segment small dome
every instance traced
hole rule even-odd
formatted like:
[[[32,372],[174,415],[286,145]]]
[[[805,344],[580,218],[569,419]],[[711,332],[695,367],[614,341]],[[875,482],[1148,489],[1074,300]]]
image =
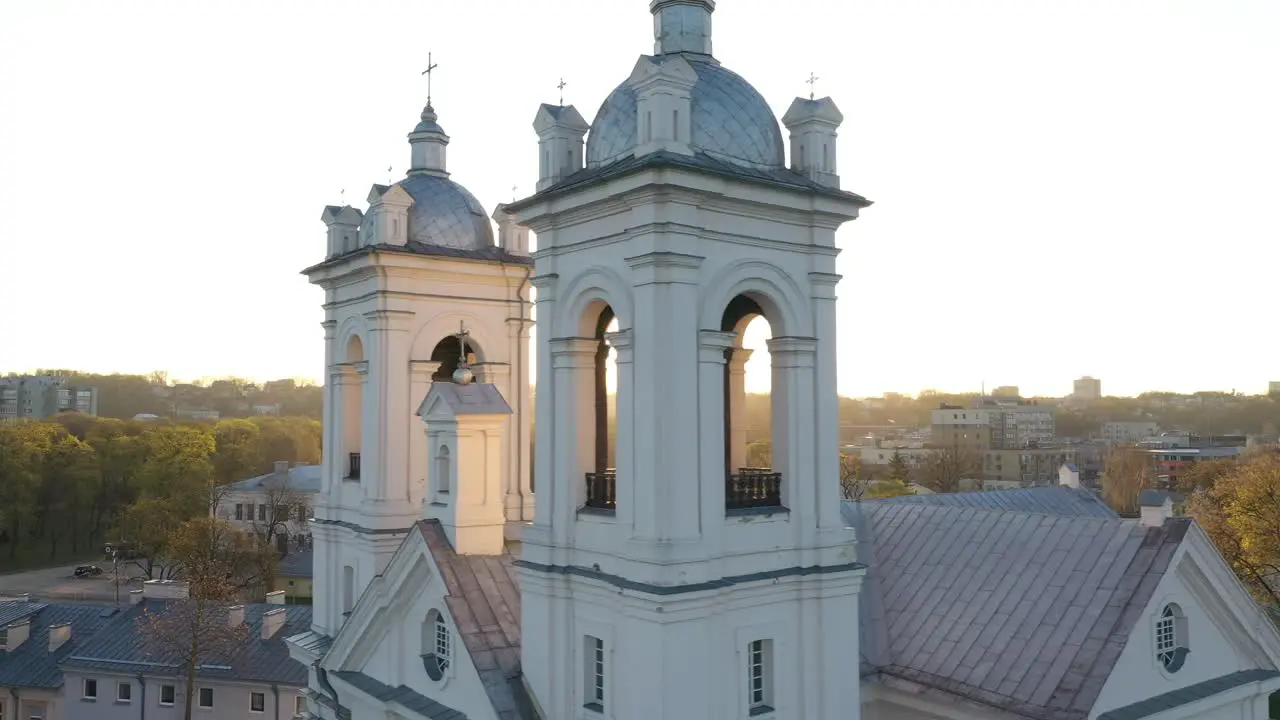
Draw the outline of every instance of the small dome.
[[[685,54],[698,77],[691,91],[693,148],[717,159],[751,167],[784,167],[785,163],[783,139],[778,122],[771,108],[758,91],[740,76],[703,56]],[[586,145],[586,160],[589,168],[606,165],[627,157],[634,149],[638,132],[637,101],[634,89],[624,81],[606,100],[595,117]]]
[[[415,200],[408,214],[408,240],[431,245],[466,250],[486,249],[494,246],[493,233],[489,218],[473,195],[462,186],[443,176],[423,173],[414,173],[398,184]]]

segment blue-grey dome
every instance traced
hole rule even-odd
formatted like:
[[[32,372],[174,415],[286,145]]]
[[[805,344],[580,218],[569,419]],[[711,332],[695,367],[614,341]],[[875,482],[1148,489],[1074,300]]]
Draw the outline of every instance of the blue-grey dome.
[[[753,167],[783,167],[785,163],[783,139],[778,122],[771,108],[758,91],[739,75],[703,57],[686,53],[685,57],[699,77],[691,90],[692,119],[692,147],[720,160]],[[637,101],[634,89],[624,82],[607,98],[595,117],[586,144],[587,167],[599,167],[622,159],[634,151],[637,135]]]
[[[415,200],[408,214],[408,240],[426,244],[468,250],[494,247],[494,240],[490,220],[475,197],[463,187],[444,176],[424,173],[414,173],[398,184]]]

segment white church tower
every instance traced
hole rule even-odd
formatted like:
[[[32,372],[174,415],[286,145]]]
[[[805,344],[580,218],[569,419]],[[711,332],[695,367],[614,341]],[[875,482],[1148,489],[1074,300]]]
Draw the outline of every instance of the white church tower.
[[[712,0],[651,0],[656,40],[653,56],[642,56],[595,116],[582,154],[574,151],[580,125],[572,108],[542,107],[537,116],[543,181],[536,195],[507,207],[537,234],[537,444],[538,512],[525,533],[521,560],[523,672],[544,717],[631,720],[764,717],[840,720],[859,716],[858,593],[864,569],[855,562],[855,538],[840,516],[836,374],[836,229],[870,203],[840,188],[834,161],[839,112],[830,100],[796,100],[786,118],[794,154],[789,167],[778,121],[763,96],[712,56]],[[772,467],[746,467],[742,333],[754,317],[765,317],[771,329]],[[616,446],[609,435],[604,358],[616,352]]]
[[[419,518],[449,515],[449,487],[427,487],[434,468],[450,468],[449,447],[417,414],[433,383],[454,382],[455,375],[497,388],[511,410],[485,420],[500,426],[501,446],[486,448],[496,462],[497,529],[500,546],[503,522],[521,523],[532,519],[534,506],[530,482],[531,407],[528,347],[531,319],[528,235],[500,205],[494,214],[501,233],[496,246],[490,218],[472,194],[448,177],[445,152],[449,141],[429,100],[410,136],[411,162],[407,177],[389,186],[373,185],[365,212],[348,207],[326,207],[321,218],[329,228],[326,260],[304,271],[311,282],[325,289],[325,337],[327,378],[324,401],[323,488],[314,510],[314,631],[334,638],[366,586],[380,572]]]

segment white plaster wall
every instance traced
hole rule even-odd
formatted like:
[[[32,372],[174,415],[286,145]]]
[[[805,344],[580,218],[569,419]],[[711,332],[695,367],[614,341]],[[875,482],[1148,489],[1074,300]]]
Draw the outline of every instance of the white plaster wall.
[[[64,673],[63,698],[59,706],[63,714],[45,716],[48,720],[139,720],[145,714],[146,720],[181,720],[185,710],[185,687],[182,681],[171,678],[145,678],[145,694],[136,676],[70,671]],[[271,684],[205,682],[198,680],[196,686],[214,688],[214,707],[210,710],[200,708],[198,695],[193,698],[193,716],[206,720],[287,720],[293,717],[296,698],[303,688],[279,685],[279,711],[278,716]],[[98,698],[96,702],[82,700],[82,682],[87,677],[98,680]],[[132,700],[127,703],[115,702],[117,681],[129,681],[132,685]],[[175,703],[171,706],[160,704],[160,687],[165,684],[175,685]],[[264,693],[265,713],[250,712],[252,692]]]
[[[1207,614],[1200,600],[1173,570],[1177,562],[1186,562],[1186,555],[1181,552],[1155,590],[1152,600],[1139,620],[1112,673],[1095,703],[1093,715],[1240,670],[1256,667],[1227,638]],[[1186,617],[1190,652],[1184,666],[1176,673],[1166,673],[1156,657],[1154,633],[1155,624],[1163,607],[1170,602],[1178,603]]]
[[[524,673],[548,717],[599,717],[584,711],[590,658],[586,656],[586,635],[604,639],[606,656],[606,700],[603,716],[612,720],[650,720],[654,718],[705,718],[709,720],[735,720],[748,716],[747,645],[755,639],[773,640],[774,652],[772,667],[774,718],[848,719],[849,709],[859,707],[859,684],[848,677],[858,666],[857,577],[791,578],[723,591],[660,598],[623,593],[598,581],[575,578],[559,581],[524,571],[522,578]],[[552,598],[571,593],[574,601],[565,603]]]
[[[310,280],[326,289],[326,360],[330,366],[324,408],[325,444],[323,477],[326,490],[316,499],[313,531],[316,542],[315,597],[317,630],[333,635],[341,625],[342,567],[349,564],[357,569],[356,598],[394,552],[384,536],[321,529],[326,520],[381,531],[407,528],[420,517],[427,490],[428,455],[425,427],[415,413],[430,387],[430,374],[438,367],[429,360],[437,343],[466,327],[479,351],[479,380],[495,382],[513,408],[530,408],[528,384],[512,380],[528,367],[527,329],[520,324],[521,302],[527,301],[526,267],[413,255],[385,253],[359,256],[312,270]],[[522,452],[516,439],[502,448],[502,484],[516,520],[532,515],[533,507],[527,449]],[[360,447],[348,447],[343,437],[344,394],[352,392],[352,382],[361,388]],[[346,363],[346,347],[353,336],[361,339],[364,361],[354,367]],[[349,451],[362,453],[361,479],[346,480]],[[527,431],[519,432],[520,416],[512,415],[507,437],[528,438]],[[340,548],[321,548],[323,543],[340,543]]]

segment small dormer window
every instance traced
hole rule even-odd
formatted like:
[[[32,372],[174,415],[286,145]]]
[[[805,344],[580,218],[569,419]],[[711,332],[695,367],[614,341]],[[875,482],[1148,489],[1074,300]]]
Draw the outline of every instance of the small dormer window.
[[[1156,622],[1155,629],[1156,655],[1165,671],[1173,673],[1181,669],[1189,652],[1187,632],[1187,620],[1178,604],[1170,603],[1163,608]]]
[[[421,635],[422,657],[426,673],[433,681],[442,681],[451,665],[452,649],[452,639],[451,630],[443,614],[437,610],[431,610],[422,624]]]

